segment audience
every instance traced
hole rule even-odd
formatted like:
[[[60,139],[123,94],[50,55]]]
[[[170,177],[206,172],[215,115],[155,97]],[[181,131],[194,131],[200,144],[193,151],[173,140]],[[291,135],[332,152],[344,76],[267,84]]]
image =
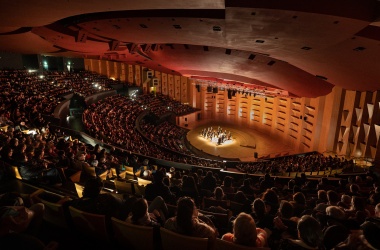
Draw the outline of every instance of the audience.
[[[262,229],[256,227],[255,222],[251,216],[243,212],[241,212],[233,222],[233,233],[227,233],[222,236],[221,239],[227,241],[235,243],[240,245],[254,247],[263,247],[267,246],[267,233]]]
[[[120,95],[114,95],[92,104],[84,111],[83,122],[88,132],[103,142],[112,145],[108,150],[98,144],[92,146],[66,135],[47,121],[57,105],[64,100],[63,95],[73,92],[86,96],[101,91],[93,86],[92,80],[97,79],[103,90],[109,90],[110,81],[90,72],[74,73],[56,73],[44,74],[44,78],[21,71],[0,71],[1,86],[0,113],[0,124],[3,128],[0,132],[0,157],[5,166],[16,166],[25,181],[51,188],[58,188],[73,174],[82,171],[81,183],[85,183],[83,198],[67,201],[64,206],[68,218],[67,210],[70,205],[88,212],[106,215],[108,224],[112,216],[137,225],[164,227],[179,233],[196,237],[206,237],[212,240],[218,237],[237,244],[255,247],[269,246],[273,249],[379,249],[379,221],[380,213],[378,176],[370,172],[348,177],[336,175],[338,170],[349,173],[355,169],[351,160],[314,153],[297,156],[289,156],[254,162],[237,164],[237,169],[244,173],[261,175],[257,177],[245,175],[241,177],[224,176],[222,185],[218,177],[218,171],[206,171],[201,169],[180,171],[173,168],[166,177],[167,167],[153,168],[154,158],[197,166],[220,168],[220,162],[202,159],[188,151],[181,140],[187,131],[166,122],[155,124],[154,119],[167,115],[168,111],[180,116],[195,110],[161,95],[144,95],[132,100]],[[43,204],[26,206],[0,202],[1,233],[0,240],[18,239],[42,247],[38,241],[33,241],[32,229],[42,221]],[[121,170],[127,166],[132,166],[135,172],[140,169],[152,171],[153,183],[146,186],[145,197],[122,198],[110,193],[101,193],[104,183],[94,178],[115,169],[117,179]],[[212,216],[208,217],[198,212],[202,208],[202,197],[211,196],[216,200],[230,200],[242,204],[241,210],[233,220],[231,232],[221,236]],[[168,204],[177,204],[177,215],[168,219]],[[283,180],[281,176],[290,176],[290,172],[300,172],[302,176]],[[312,173],[323,173],[324,177],[315,180],[308,175]],[[340,178],[339,182],[328,178],[329,174]],[[6,173],[5,168],[0,171],[2,179]],[[115,145],[127,150],[118,152]],[[148,116],[139,116],[148,109]]]

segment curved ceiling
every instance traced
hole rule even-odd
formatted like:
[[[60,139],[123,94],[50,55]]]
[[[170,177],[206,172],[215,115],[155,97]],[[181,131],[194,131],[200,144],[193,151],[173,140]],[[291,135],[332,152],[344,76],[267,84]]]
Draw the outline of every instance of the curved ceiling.
[[[356,0],[316,1],[290,0],[283,1],[269,0],[216,0],[174,1],[150,0],[139,1],[97,0],[91,1],[71,0],[55,2],[45,0],[27,1],[15,0],[10,2],[4,0],[0,4],[0,48],[4,51],[62,56],[106,59],[142,65],[146,67],[164,72],[198,78],[229,82],[237,82],[287,91],[289,95],[303,97],[315,97],[329,94],[334,86],[361,91],[379,91],[380,69],[380,43],[379,0]]]

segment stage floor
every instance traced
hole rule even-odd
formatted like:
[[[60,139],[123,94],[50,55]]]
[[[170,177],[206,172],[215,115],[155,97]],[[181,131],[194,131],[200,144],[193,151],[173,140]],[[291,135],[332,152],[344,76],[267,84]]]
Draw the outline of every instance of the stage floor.
[[[257,152],[259,158],[270,154],[272,158],[276,155],[292,154],[296,153],[293,148],[285,143],[281,142],[278,138],[274,138],[251,128],[236,126],[238,125],[212,121],[202,121],[187,125],[189,126],[186,128],[191,130],[187,133],[187,138],[192,146],[204,152],[215,156],[219,156],[225,158],[238,158],[242,161],[255,161],[254,153]],[[217,129],[219,125],[223,130],[231,131],[232,140],[220,145],[204,138],[200,134],[203,128],[213,127],[213,129]]]

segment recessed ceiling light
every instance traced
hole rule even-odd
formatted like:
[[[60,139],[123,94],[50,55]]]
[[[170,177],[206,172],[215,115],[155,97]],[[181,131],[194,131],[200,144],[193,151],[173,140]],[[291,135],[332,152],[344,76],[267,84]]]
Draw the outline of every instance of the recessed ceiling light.
[[[249,55],[248,59],[252,60],[256,57],[255,56],[254,54],[250,54],[250,57]]]
[[[213,31],[221,31],[221,27],[219,26],[213,26]]]
[[[366,49],[367,48],[363,47],[360,46],[353,49],[355,51],[362,51]]]
[[[327,77],[325,77],[320,75],[316,75],[317,78],[319,78],[323,80],[327,80]]]

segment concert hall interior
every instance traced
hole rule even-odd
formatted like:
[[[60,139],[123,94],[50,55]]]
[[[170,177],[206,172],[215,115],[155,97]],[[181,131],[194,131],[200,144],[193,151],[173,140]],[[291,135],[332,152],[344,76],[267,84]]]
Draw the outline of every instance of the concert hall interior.
[[[200,214],[210,212],[217,233],[207,241],[209,250],[222,249],[223,234],[233,231],[232,220],[244,210],[234,211],[232,196],[227,199],[226,226],[222,226],[205,204],[215,195],[216,186],[222,187],[226,176],[232,177],[234,184],[230,195],[237,193],[246,180],[254,191],[246,196],[250,214],[256,199],[264,200],[268,188],[275,188],[279,200],[293,201],[296,191],[303,192],[307,201],[301,214],[294,212],[296,226],[309,211],[317,211],[315,202],[320,200],[319,191],[327,186],[341,196],[365,197],[367,217],[380,217],[372,195],[379,193],[380,129],[380,0],[366,0],[305,1],[299,0],[212,0],[174,1],[154,0],[134,1],[102,0],[32,1],[15,0],[0,3],[0,184],[0,219],[5,203],[3,193],[21,194],[31,211],[44,203],[44,211],[30,212],[43,221],[36,237],[26,229],[25,238],[12,229],[0,234],[0,244],[15,237],[19,242],[54,249],[69,249],[91,245],[118,249],[122,245],[137,249],[151,249],[153,245],[136,245],[122,233],[113,219],[132,220],[129,216],[90,217],[95,208],[76,216],[69,206],[77,206],[82,200],[84,185],[94,179],[100,180],[100,192],[125,202],[131,197],[146,199],[140,206],[150,206],[158,195],[149,196],[149,185],[166,181],[173,195],[171,200],[162,198],[173,216],[182,197],[189,196],[182,188],[183,176],[196,178],[199,191],[191,197]],[[280,230],[286,231],[289,227],[271,219],[272,229],[262,242],[258,231],[255,247],[263,244],[271,249],[281,249]],[[104,220],[104,231],[92,230],[88,242],[83,229],[74,225],[78,216],[91,221]],[[210,171],[217,185],[209,190],[201,184]],[[165,232],[159,232],[159,240],[154,249],[172,249],[164,244]],[[345,213],[355,218],[355,224],[359,219],[350,204]],[[378,247],[376,240],[367,234],[366,239],[374,250]],[[354,184],[362,190],[356,192],[350,188]],[[365,235],[364,220],[359,226]],[[126,210],[132,213],[132,202]],[[259,230],[259,219],[253,218]],[[263,205],[270,208],[269,200]]]

